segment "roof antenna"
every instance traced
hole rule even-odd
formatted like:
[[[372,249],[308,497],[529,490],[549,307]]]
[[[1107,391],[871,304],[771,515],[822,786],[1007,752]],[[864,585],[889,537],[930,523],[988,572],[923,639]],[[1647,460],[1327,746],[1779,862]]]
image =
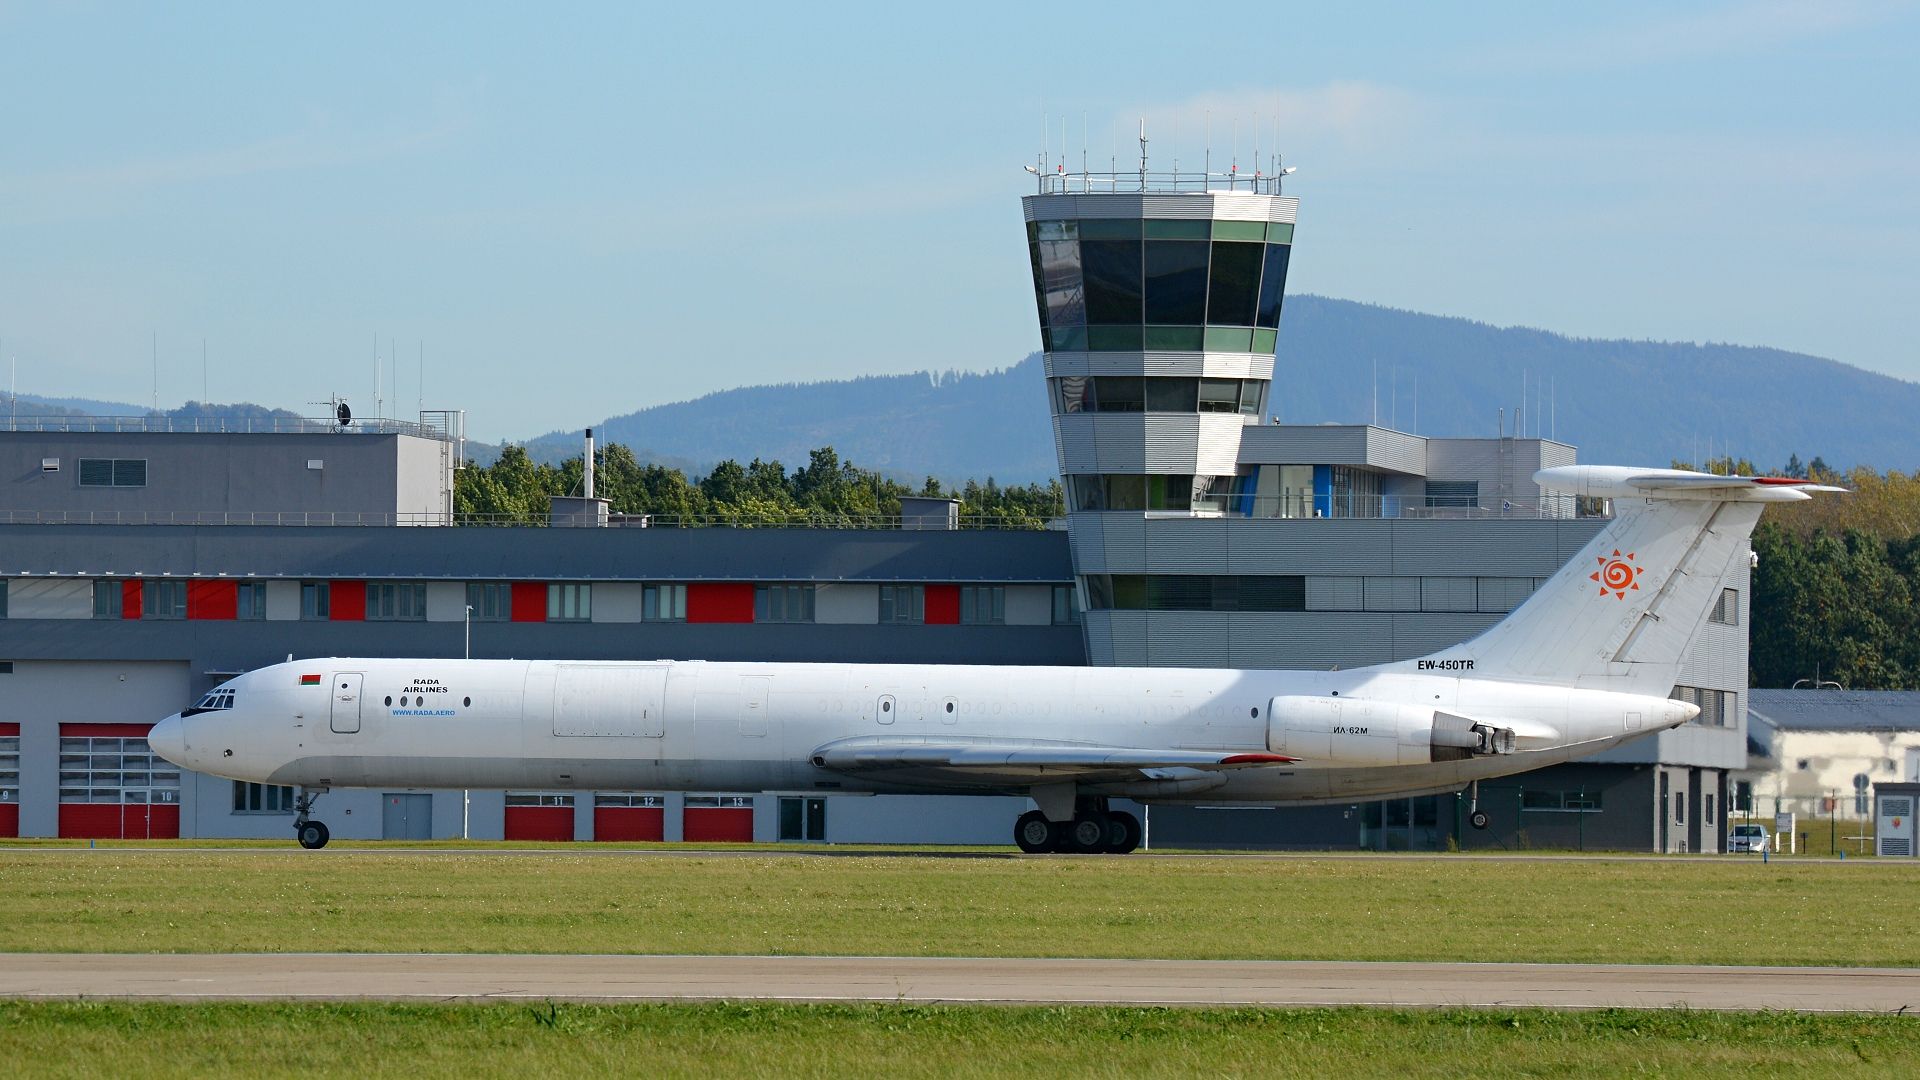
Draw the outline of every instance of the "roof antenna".
[[[1139,120],[1139,132],[1138,139],[1140,146],[1140,190],[1144,193],[1147,189],[1148,149],[1148,138],[1145,133],[1145,126],[1144,115]]]
[[[1204,139],[1205,145],[1203,161],[1203,175],[1210,177],[1211,133],[1211,109],[1205,111],[1206,120],[1205,125],[1205,135]]]

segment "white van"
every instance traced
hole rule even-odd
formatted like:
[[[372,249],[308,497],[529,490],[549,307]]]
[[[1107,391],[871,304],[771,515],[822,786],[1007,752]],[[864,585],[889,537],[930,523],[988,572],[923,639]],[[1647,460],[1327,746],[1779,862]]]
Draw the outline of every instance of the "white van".
[[[1734,824],[1729,831],[1727,849],[1730,853],[1763,851],[1768,847],[1769,835],[1768,831],[1764,826],[1756,824]]]

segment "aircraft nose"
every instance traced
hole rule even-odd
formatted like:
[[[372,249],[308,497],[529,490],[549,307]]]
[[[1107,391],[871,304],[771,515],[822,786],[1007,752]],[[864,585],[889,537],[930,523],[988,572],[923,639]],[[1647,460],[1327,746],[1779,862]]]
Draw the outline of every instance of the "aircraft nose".
[[[148,741],[152,751],[174,764],[186,767],[187,740],[186,735],[186,719],[178,714],[172,714],[154,725],[148,733]]]

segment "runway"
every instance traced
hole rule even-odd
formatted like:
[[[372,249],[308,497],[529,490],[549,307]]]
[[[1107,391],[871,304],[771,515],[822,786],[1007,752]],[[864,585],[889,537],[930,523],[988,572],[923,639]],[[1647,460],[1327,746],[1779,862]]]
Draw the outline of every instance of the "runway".
[[[608,1002],[727,1000],[912,1003],[1475,1007],[1763,1009],[1811,1012],[1888,1012],[1920,1008],[1920,968],[1827,968],[1592,965],[871,957],[408,954],[40,954],[0,954],[0,999],[355,1000],[442,1002],[545,1000]]]

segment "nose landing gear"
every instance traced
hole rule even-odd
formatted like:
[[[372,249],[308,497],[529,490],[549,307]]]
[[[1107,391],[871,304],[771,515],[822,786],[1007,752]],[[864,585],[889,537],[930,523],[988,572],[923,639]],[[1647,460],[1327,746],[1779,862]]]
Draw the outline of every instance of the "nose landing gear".
[[[1105,799],[1082,799],[1072,820],[1050,821],[1040,810],[1028,811],[1017,820],[1014,830],[1015,844],[1025,853],[1127,854],[1138,848],[1142,838],[1142,828],[1138,818],[1129,812],[1107,810]]]
[[[294,805],[296,813],[294,824],[296,839],[303,848],[313,850],[324,848],[330,839],[330,831],[323,822],[309,819],[314,802],[330,789],[324,787],[312,789],[302,786],[299,790]]]

